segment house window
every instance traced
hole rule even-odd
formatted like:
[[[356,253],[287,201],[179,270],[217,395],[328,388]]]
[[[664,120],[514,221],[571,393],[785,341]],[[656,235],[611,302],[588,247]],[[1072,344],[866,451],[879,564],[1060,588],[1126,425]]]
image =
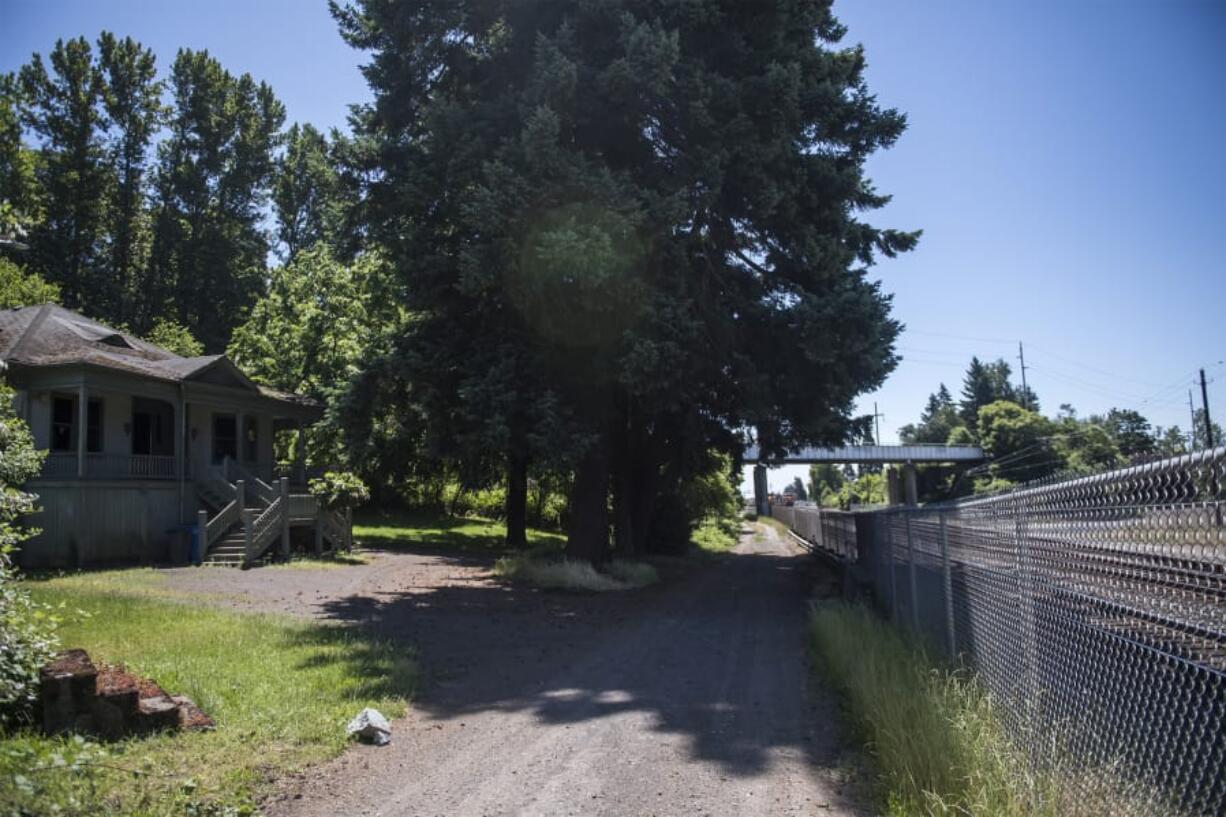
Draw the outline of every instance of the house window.
[[[52,409],[52,430],[50,447],[52,451],[66,452],[75,450],[75,441],[74,426],[76,417],[75,400],[69,397],[54,397]]]
[[[258,421],[256,417],[247,414],[244,419],[244,458],[247,462],[254,463],[258,461],[259,448],[258,425]]]
[[[90,399],[87,404],[87,436],[86,447],[88,452],[97,453],[103,451],[102,421],[102,400]]]
[[[238,448],[237,419],[235,415],[215,414],[213,418],[212,451],[212,459],[214,464],[220,463],[227,457],[236,460]]]
[[[57,396],[52,399],[52,422],[50,450],[60,452],[76,451],[77,435],[77,399],[73,397]],[[103,443],[102,430],[102,401],[98,399],[89,399],[87,408],[86,451],[92,453],[101,452]]]

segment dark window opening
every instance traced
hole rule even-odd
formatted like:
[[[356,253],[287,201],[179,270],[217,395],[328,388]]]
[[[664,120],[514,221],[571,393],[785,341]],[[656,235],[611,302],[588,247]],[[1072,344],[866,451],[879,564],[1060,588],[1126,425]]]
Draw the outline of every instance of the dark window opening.
[[[91,453],[100,453],[103,449],[102,401],[91,399],[87,405],[87,431],[86,450]]]
[[[132,420],[132,454],[140,455],[172,456],[175,450],[174,429],[174,410],[171,405],[163,401],[140,398],[134,398]]]
[[[213,415],[212,460],[214,464],[220,464],[226,457],[237,459],[237,446],[238,442],[237,425],[237,418],[233,415]]]
[[[247,462],[253,463],[258,462],[259,447],[258,426],[258,422],[256,417],[248,415],[244,419],[245,434],[244,439],[244,457]]]
[[[78,400],[73,397],[52,397],[52,417],[50,449],[57,452],[75,452],[77,444],[77,412]],[[86,449],[88,453],[100,453],[103,449],[103,414],[102,401],[98,399],[90,399],[87,404]]]
[[[74,431],[75,409],[75,400],[71,398],[59,397],[54,397],[52,405],[52,422],[50,446],[52,451],[74,451],[75,436]]]

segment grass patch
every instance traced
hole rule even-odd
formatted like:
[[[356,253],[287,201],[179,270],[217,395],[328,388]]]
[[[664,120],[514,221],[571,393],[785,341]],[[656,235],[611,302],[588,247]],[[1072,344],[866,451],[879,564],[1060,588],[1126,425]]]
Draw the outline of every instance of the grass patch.
[[[814,605],[811,615],[811,644],[817,669],[829,678],[842,695],[853,724],[864,739],[880,771],[881,797],[888,817],[966,817],[1100,817],[1105,814],[1122,815],[1180,814],[1180,810],[1157,793],[1128,780],[1120,767],[1101,767],[1089,770],[1061,761],[1057,734],[1037,735],[1052,747],[1053,763],[1041,774],[1035,773],[1005,736],[989,695],[972,676],[935,667],[900,631],[863,608],[833,601]]]
[[[275,562],[261,567],[260,569],[325,569],[369,564],[372,560],[368,555],[355,551],[339,551],[319,556],[309,555],[296,555],[286,562]]]
[[[811,635],[816,665],[843,694],[852,720],[864,738],[880,772],[886,813],[894,817],[917,815],[976,815],[980,817],[1047,817],[1101,813],[1101,806],[1093,808],[1064,795],[1051,779],[1039,779],[1026,772],[1026,764],[1005,739],[989,698],[974,680],[966,675],[935,669],[896,629],[860,608],[838,603],[815,605],[811,617]]]
[[[504,523],[487,519],[450,517],[402,512],[371,511],[359,515],[354,524],[354,539],[363,546],[389,550],[434,547],[469,552],[500,553],[506,550],[505,539],[506,531]],[[527,535],[529,548],[539,552],[561,551],[565,543],[565,537],[558,533],[533,529],[529,529]]]
[[[757,524],[771,527],[782,536],[786,537],[790,529],[782,522],[770,516],[757,516]]]
[[[494,574],[509,580],[530,584],[541,588],[577,591],[602,592],[625,590],[646,586],[658,581],[658,574],[654,567],[645,563],[615,560],[606,565],[604,571],[597,570],[588,561],[552,560],[529,554],[503,556],[495,563]]]
[[[36,600],[87,614],[67,613],[59,631],[63,645],[87,649],[95,661],[122,663],[174,693],[188,694],[218,723],[214,732],[158,735],[99,747],[70,738],[48,738],[29,731],[0,736],[0,801],[18,814],[95,814],[160,815],[249,813],[264,784],[272,777],[338,754],[346,745],[345,722],[364,706],[374,706],[389,716],[402,715],[417,675],[411,652],[390,641],[372,638],[354,629],[308,623],[280,616],[237,613],[198,607],[186,614],[183,605],[156,598],[158,583],[140,571],[114,571],[109,573],[73,575],[30,582]],[[115,591],[116,576],[122,577],[126,592]]]
[[[726,518],[708,517],[699,524],[692,534],[691,543],[702,552],[709,553],[725,553],[730,551],[737,545],[740,532],[741,520],[734,518],[730,519]]]
[[[126,597],[173,601],[204,601],[226,597],[222,594],[181,590],[170,585],[164,572],[158,568],[134,567],[92,571],[84,570],[69,572],[36,572],[26,575],[27,586],[36,593],[43,592],[55,597],[69,608],[81,608],[75,600],[110,594],[118,594]],[[200,569],[230,569],[210,567]]]

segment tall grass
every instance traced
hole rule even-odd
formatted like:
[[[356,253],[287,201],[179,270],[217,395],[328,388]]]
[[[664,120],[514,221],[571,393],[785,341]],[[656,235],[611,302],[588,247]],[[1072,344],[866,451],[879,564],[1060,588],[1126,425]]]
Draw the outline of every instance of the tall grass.
[[[972,676],[934,668],[896,629],[861,608],[839,603],[815,604],[811,616],[811,637],[816,668],[834,684],[845,698],[850,717],[865,741],[879,771],[882,800],[890,817],[921,815],[974,815],[978,817],[1073,817],[1103,814],[1100,797],[1093,798],[1099,805],[1077,799],[1070,789],[1061,787],[1057,774],[1035,776],[1005,737],[989,697]]]

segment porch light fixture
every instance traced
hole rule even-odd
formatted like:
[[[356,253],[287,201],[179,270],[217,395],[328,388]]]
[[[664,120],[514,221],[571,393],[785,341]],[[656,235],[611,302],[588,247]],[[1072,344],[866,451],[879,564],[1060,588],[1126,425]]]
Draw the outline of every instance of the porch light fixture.
[[[198,428],[194,427],[190,429],[190,436],[193,441],[197,440],[198,432]]]
[[[125,436],[131,436],[131,423],[126,421],[123,425],[123,429]]]

